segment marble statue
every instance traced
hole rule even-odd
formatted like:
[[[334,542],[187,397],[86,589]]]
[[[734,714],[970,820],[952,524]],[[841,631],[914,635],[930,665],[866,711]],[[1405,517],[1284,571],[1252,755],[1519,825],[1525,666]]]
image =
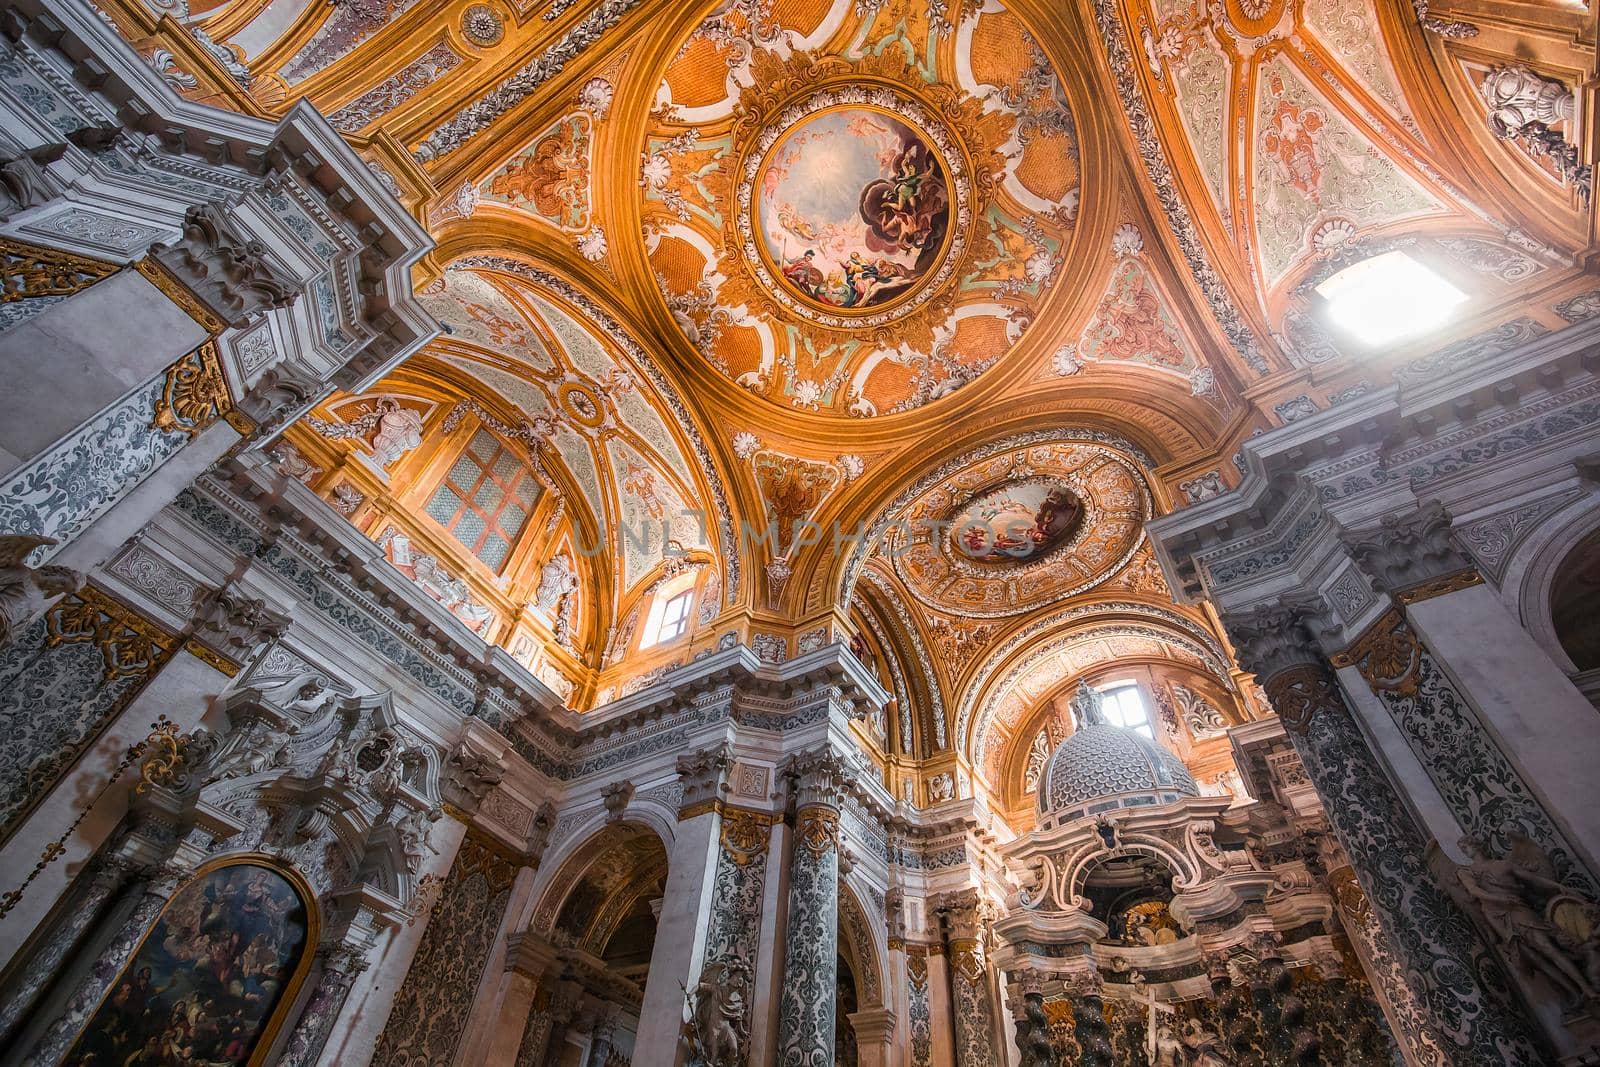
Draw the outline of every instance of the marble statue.
[[[685,994],[689,1017],[683,1027],[683,1040],[689,1055],[688,1063],[697,1067],[737,1067],[742,1061],[742,1051],[748,1038],[748,1030],[745,1022],[749,968],[740,958],[731,957],[708,963],[693,991]]]
[[[1469,834],[1459,844],[1470,860],[1456,875],[1467,894],[1476,905],[1495,940],[1512,964],[1548,979],[1573,1005],[1599,999],[1592,966],[1586,966],[1585,949],[1570,933],[1559,928],[1550,916],[1550,905],[1558,898],[1578,899],[1557,880],[1547,858],[1534,842],[1520,834],[1512,833],[1510,853],[1505,859],[1489,856],[1481,840]]]

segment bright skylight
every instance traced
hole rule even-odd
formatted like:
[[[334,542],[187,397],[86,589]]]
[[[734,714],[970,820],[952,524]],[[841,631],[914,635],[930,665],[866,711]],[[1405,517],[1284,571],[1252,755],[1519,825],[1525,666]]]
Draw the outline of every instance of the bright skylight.
[[[1315,287],[1328,302],[1328,312],[1333,321],[1368,346],[1382,345],[1436,328],[1450,318],[1456,307],[1468,297],[1444,278],[1401,251],[1391,251],[1362,261],[1342,270]]]

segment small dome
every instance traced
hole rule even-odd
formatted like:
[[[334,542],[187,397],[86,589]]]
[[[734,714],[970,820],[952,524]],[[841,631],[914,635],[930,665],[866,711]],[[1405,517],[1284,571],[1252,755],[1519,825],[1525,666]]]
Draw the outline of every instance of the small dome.
[[[1039,813],[1060,822],[1117,808],[1160,805],[1200,795],[1195,781],[1180,759],[1160,744],[1132,730],[1108,724],[1101,708],[1102,697],[1085,683],[1081,683],[1071,702],[1077,730],[1059,745],[1045,767],[1038,795]]]

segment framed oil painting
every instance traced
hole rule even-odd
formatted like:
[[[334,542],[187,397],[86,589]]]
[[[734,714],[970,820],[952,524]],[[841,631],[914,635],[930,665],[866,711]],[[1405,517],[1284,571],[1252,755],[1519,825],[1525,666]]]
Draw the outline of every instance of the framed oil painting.
[[[206,870],[178,890],[113,985],[64,1061],[73,1067],[134,1067],[187,1063],[240,1067],[260,1061],[279,1024],[280,1007],[292,1002],[292,988],[303,976],[316,932],[303,890],[280,869],[253,862],[234,862]]]

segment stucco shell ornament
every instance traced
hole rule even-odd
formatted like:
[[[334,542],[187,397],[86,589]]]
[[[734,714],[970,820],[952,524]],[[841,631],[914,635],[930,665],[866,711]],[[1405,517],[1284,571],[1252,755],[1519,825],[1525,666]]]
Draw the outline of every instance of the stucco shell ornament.
[[[883,551],[912,595],[929,607],[964,617],[998,617],[1014,615],[1094,587],[1125,565],[1142,543],[1142,528],[1151,511],[1144,479],[1128,459],[1112,449],[1085,443],[1040,445],[977,462],[938,482],[913,501],[889,528]]]

